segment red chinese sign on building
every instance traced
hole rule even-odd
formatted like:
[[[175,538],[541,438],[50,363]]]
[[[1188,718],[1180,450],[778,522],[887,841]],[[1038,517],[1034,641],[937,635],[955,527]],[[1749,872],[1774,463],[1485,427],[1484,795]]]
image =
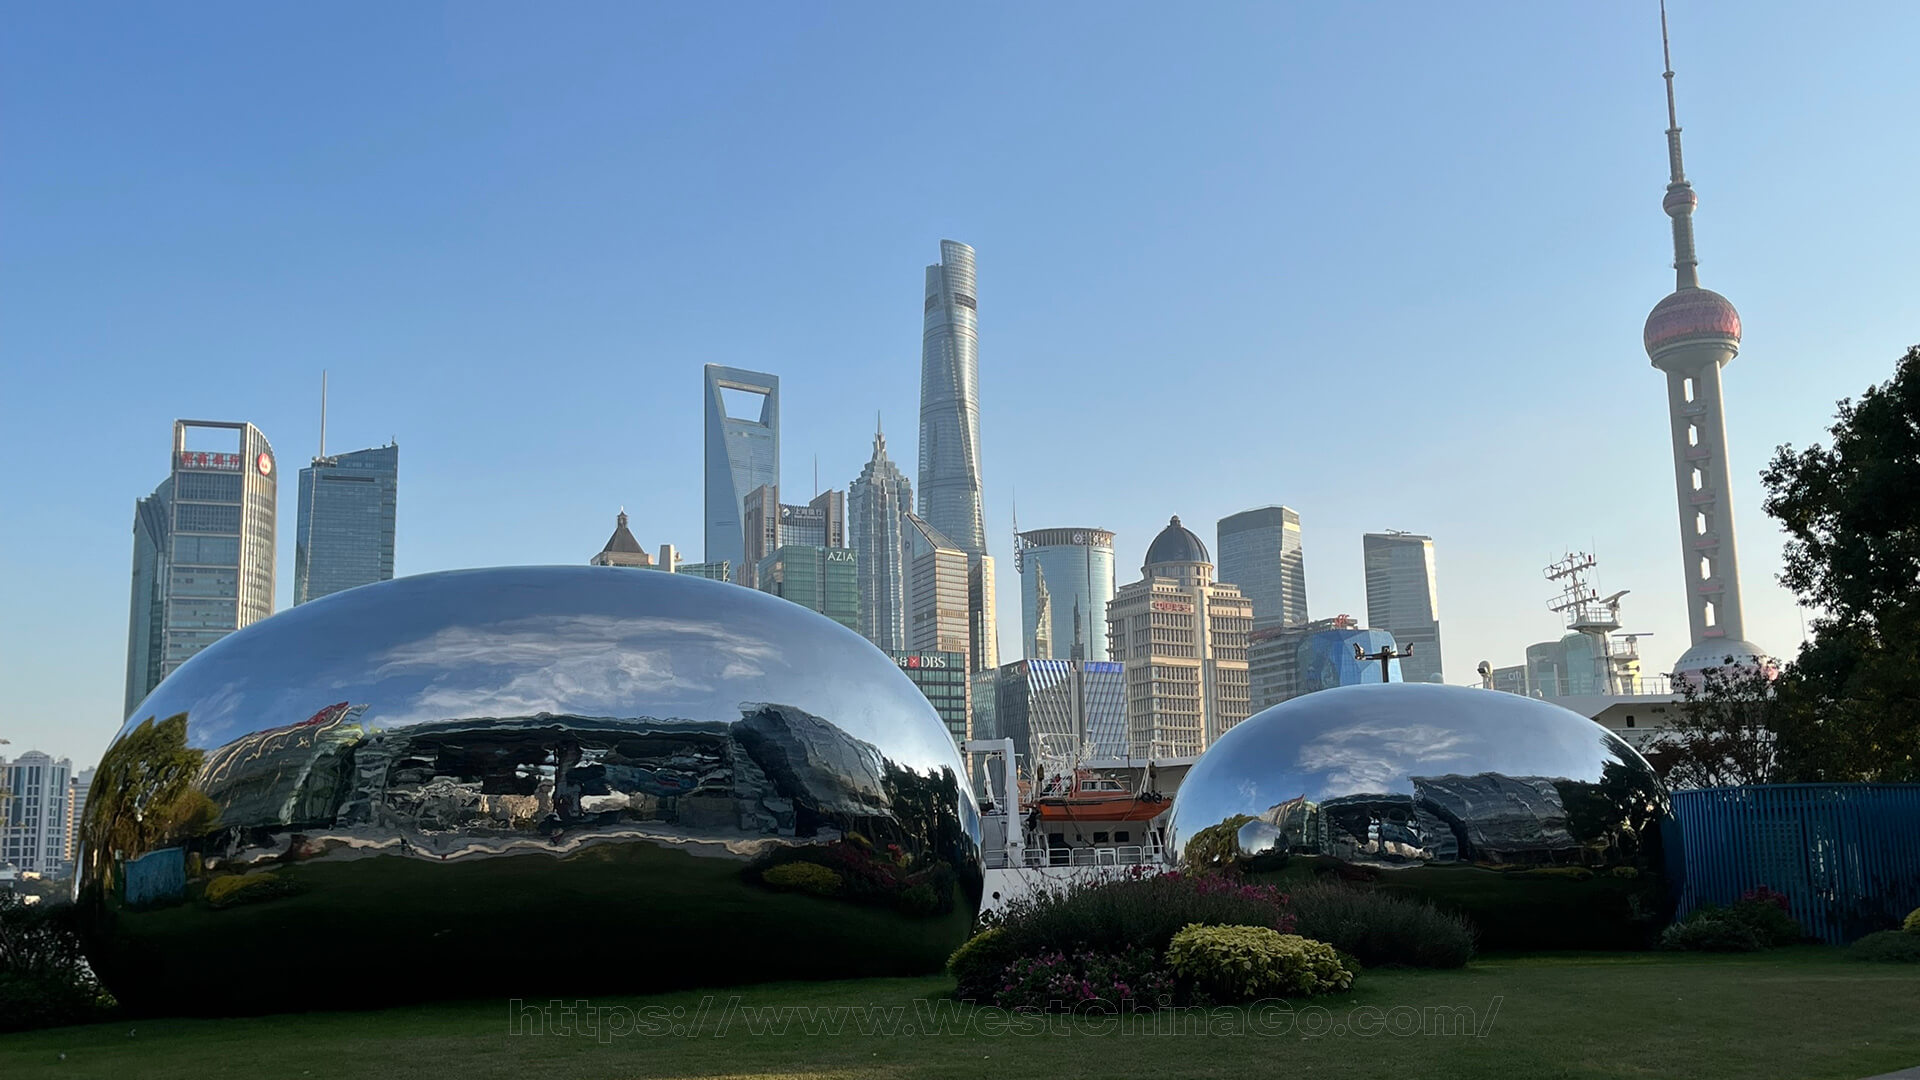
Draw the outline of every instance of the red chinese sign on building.
[[[243,455],[212,452],[180,451],[177,456],[178,468],[185,469],[200,469],[238,471],[242,468]]]

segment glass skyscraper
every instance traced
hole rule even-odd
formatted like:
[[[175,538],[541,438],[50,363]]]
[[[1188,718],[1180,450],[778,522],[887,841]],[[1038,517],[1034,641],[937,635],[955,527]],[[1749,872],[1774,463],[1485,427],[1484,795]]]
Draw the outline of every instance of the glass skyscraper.
[[[966,670],[965,654],[935,651],[921,652],[887,650],[902,672],[928,697],[958,747],[969,738],[969,700],[970,678]]]
[[[1405,682],[1443,681],[1433,538],[1404,532],[1365,533],[1363,546],[1369,626],[1388,631],[1403,652],[1411,646],[1414,655],[1399,661]]]
[[[1106,610],[1116,591],[1113,532],[1091,528],[1054,528],[1016,532],[1016,570],[1021,576],[1023,653],[1030,659],[1107,660]],[[1046,626],[1042,626],[1041,582],[1046,590]]]
[[[1252,603],[1254,628],[1301,625],[1309,621],[1300,520],[1296,511],[1284,506],[1270,506],[1244,511],[1219,520],[1217,527],[1217,580],[1238,585]]]
[[[997,669],[995,700],[991,711],[995,737],[1014,739],[1017,753],[1031,762],[1045,749],[1060,750],[1065,748],[1058,740],[1043,740],[1047,735],[1069,739],[1081,759],[1125,758],[1127,751],[1127,709],[1124,664],[1107,661],[1048,660],[1018,661]]]
[[[294,593],[294,605],[357,586],[393,578],[397,489],[397,444],[318,458],[299,474]]]
[[[857,632],[859,628],[859,600],[856,555],[851,549],[803,545],[784,545],[765,557],[757,568],[757,587],[762,591],[775,594],[826,616]]]
[[[263,435],[248,422],[175,421],[171,477],[136,505],[126,705],[129,714],[160,680],[219,638],[272,614],[274,601],[277,470],[271,447]],[[217,445],[217,449],[188,448],[188,442]]]
[[[986,553],[981,481],[975,261],[973,248],[955,241],[941,240],[941,263],[927,267],[924,308],[919,457],[919,515],[971,556]]]
[[[887,455],[884,434],[876,430],[872,458],[848,487],[846,499],[851,547],[856,553],[859,574],[862,634],[879,648],[893,653],[904,649],[907,641],[906,600],[908,551],[905,520],[913,505],[911,481]]]
[[[710,364],[704,367],[705,390],[704,457],[704,563],[728,562],[749,576],[749,584],[754,565],[745,561],[744,502],[749,493],[762,486],[779,487],[779,380],[777,376]],[[743,405],[752,417],[734,415],[728,404]]]
[[[0,802],[0,863],[8,863],[17,869],[57,877],[67,863],[71,826],[68,814],[70,810],[72,763],[69,759],[56,760],[41,751],[28,751],[11,763],[0,756]]]

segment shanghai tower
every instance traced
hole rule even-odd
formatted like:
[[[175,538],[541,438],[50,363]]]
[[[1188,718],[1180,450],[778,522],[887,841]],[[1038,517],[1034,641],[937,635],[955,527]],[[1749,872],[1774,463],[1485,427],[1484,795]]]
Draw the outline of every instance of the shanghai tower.
[[[941,263],[927,267],[924,307],[919,456],[919,516],[967,552],[976,556],[986,553],[981,487],[975,262],[974,249],[959,242],[941,240]]]
[[[1683,169],[1664,5],[1661,12],[1668,118],[1667,138],[1670,175],[1662,207],[1671,219],[1676,289],[1654,307],[1645,324],[1643,342],[1653,366],[1666,374],[1681,540],[1682,566],[1689,614],[1691,645],[1673,670],[1682,677],[1727,662],[1756,663],[1762,654],[1745,640],[1722,394],[1721,369],[1738,354],[1742,326],[1736,309],[1724,296],[1699,286],[1692,217],[1698,201]]]

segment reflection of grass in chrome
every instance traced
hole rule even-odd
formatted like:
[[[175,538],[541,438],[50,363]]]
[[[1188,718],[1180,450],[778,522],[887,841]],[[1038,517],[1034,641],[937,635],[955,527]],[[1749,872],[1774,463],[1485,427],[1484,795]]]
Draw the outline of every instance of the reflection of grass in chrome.
[[[509,1035],[506,1000],[232,1020],[146,1020],[0,1037],[0,1075],[213,1080],[262,1076],[454,1076],[479,1080],[559,1074],[616,1077],[943,1077],[1089,1075],[1105,1077],[1414,1076],[1445,1079],[1496,1076],[1748,1078],[1753,1076],[1852,1079],[1905,1067],[1920,1059],[1920,981],[1904,970],[1850,962],[1841,949],[1807,946],[1736,956],[1647,953],[1503,957],[1447,972],[1374,970],[1364,973],[1353,991],[1296,1004],[1326,1007],[1326,1026],[1337,1028],[1361,1005],[1380,1010],[1468,1007],[1483,1017],[1495,996],[1502,1000],[1487,1036],[1214,1037],[1203,1035],[1034,1036],[862,1036],[851,1022],[839,1035],[750,1035],[737,1022],[726,1039],[628,1036],[603,1045],[587,1037]],[[771,984],[713,993],[706,1031],[734,992],[748,1008],[901,1007],[910,1022],[916,998],[935,998],[952,985],[944,978]],[[681,1009],[688,1020],[699,1013],[703,991],[640,998],[595,998],[600,1007]],[[372,978],[401,977],[392,966],[373,970]]]
[[[154,981],[140,997],[159,1011],[213,1011],[220,1000],[253,1010],[272,1008],[281,987],[307,1001],[376,1002],[508,991],[589,993],[718,984],[773,977],[905,975],[937,971],[968,931],[964,899],[946,916],[919,916],[797,892],[776,891],[742,881],[739,859],[700,857],[658,845],[633,843],[590,847],[558,859],[537,853],[439,862],[391,856],[302,862],[273,868],[274,896],[218,907],[201,898],[150,910],[117,912],[129,962]],[[330,986],[302,957],[324,952],[327,967],[352,969]],[[470,972],[483,968],[482,986],[445,985],[450,973]],[[365,961],[343,966],[341,949]]]

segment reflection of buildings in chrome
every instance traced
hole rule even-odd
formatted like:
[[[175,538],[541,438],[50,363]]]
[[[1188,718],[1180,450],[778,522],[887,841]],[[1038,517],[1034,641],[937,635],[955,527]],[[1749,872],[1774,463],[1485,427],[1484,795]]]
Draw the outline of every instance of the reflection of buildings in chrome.
[[[222,749],[203,774],[228,826],[273,829],[309,824],[341,834],[314,839],[354,847],[352,837],[401,836],[403,848],[438,857],[501,850],[489,837],[551,846],[590,835],[646,835],[649,823],[667,827],[659,839],[733,841],[742,830],[770,837],[812,837],[855,829],[884,836],[895,817],[891,805],[900,770],[871,745],[852,738],[827,721],[787,705],[749,706],[735,723],[555,715],[444,721],[367,734],[349,722],[363,707],[325,709],[317,720],[248,737]],[[303,754],[312,765],[299,775],[291,767]]]
[[[368,706],[342,702],[324,707],[306,720],[246,735],[210,752],[193,784],[219,809],[222,823],[242,826],[264,822],[286,823],[331,821],[334,795],[342,768],[366,731],[358,721]]]

